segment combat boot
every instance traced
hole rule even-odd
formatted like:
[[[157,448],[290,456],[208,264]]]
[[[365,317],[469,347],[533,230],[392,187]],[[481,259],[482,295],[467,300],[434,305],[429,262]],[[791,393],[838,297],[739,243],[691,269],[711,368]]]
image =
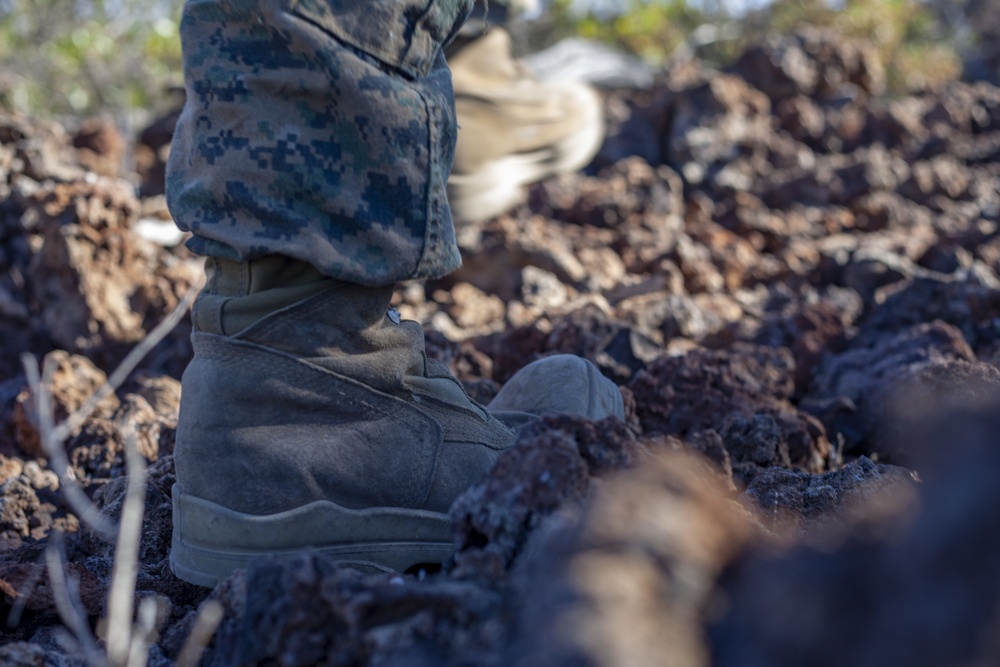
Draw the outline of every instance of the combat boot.
[[[604,136],[603,106],[594,89],[580,83],[539,82],[511,55],[510,36],[504,29],[495,26],[471,39],[466,36],[456,42],[449,53],[459,130],[452,174],[448,182],[448,197],[456,225],[472,223],[496,216],[519,202],[522,197],[521,187],[555,174],[576,170],[586,165],[599,148]]]
[[[393,287],[368,287],[327,278],[306,263],[275,256],[249,262],[207,259],[208,283],[193,308],[194,357],[185,372],[174,456],[177,481],[173,491],[174,532],[169,564],[179,579],[210,587],[254,557],[311,549],[363,569],[404,571],[420,564],[443,562],[453,551],[446,512],[456,496],[481,478],[516,437],[512,428],[543,413],[573,413],[594,418],[623,414],[620,393],[590,362],[565,355],[542,360],[526,370],[528,382],[512,379],[498,397],[497,414],[471,400],[445,366],[426,358],[422,329],[417,322],[403,321],[389,307]]]

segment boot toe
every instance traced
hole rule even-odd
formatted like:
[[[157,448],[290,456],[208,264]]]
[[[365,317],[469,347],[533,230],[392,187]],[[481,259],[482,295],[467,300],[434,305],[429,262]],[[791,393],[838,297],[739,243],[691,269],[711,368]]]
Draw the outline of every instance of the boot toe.
[[[573,355],[561,354],[540,359],[522,368],[503,387],[487,408],[492,412],[522,412],[537,416],[556,415],[579,416],[594,420],[610,417],[624,419],[624,403],[617,385],[603,375],[593,363],[586,359]]]

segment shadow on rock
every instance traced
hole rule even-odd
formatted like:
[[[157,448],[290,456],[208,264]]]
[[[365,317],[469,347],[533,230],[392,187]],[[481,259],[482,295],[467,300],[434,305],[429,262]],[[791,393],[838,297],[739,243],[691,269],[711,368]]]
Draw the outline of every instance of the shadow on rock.
[[[639,466],[611,477],[597,489],[578,520],[564,520],[560,526],[539,533],[513,576],[523,608],[518,619],[518,638],[509,655],[509,664],[534,665],[664,667],[709,665],[703,635],[704,618],[712,611],[714,579],[725,563],[755,535],[755,523],[745,511],[722,491],[714,477],[688,455],[673,453],[649,457]]]
[[[758,552],[739,561],[722,580],[730,610],[710,631],[714,664],[720,667],[840,666],[907,665],[913,667],[997,664],[1000,659],[1000,561],[996,558],[1000,545],[1000,455],[995,439],[1000,427],[1000,403],[991,402],[968,405],[945,418],[934,419],[914,431],[917,459],[926,472],[921,511],[904,529],[853,536],[833,550],[799,547],[777,557]]]

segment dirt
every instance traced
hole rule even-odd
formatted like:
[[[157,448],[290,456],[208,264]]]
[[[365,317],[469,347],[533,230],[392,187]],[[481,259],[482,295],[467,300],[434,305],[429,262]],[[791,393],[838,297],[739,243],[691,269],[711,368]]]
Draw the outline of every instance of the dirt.
[[[585,173],[557,177],[528,188],[524,203],[508,214],[461,233],[464,268],[434,284],[400,284],[394,301],[402,314],[426,324],[428,353],[447,362],[474,398],[486,402],[519,367],[544,355],[567,352],[585,356],[619,384],[628,409],[625,421],[548,418],[527,427],[489,475],[457,499],[451,511],[455,552],[440,570],[388,576],[345,569],[314,554],[256,562],[211,590],[180,582],[169,570],[173,443],[191,322],[184,320],[64,442],[71,475],[110,520],[119,521],[126,489],[125,439],[133,433],[149,476],[135,596],[167,601],[148,660],[154,666],[174,665],[206,599],[219,602],[225,614],[202,658],[203,665],[741,665],[987,665],[1000,663],[999,517],[1000,301],[1000,87],[956,82],[896,99],[883,97],[884,75],[871,47],[811,28],[754,46],[726,73],[687,60],[662,73],[653,92],[606,92],[618,119],[601,152]],[[0,664],[81,665],[81,652],[65,641],[45,559],[45,546],[58,542],[87,620],[98,629],[107,613],[115,546],[77,518],[42,447],[22,354],[49,358],[55,418],[71,414],[197,281],[201,264],[180,245],[162,245],[140,231],[166,220],[161,181],[174,115],[167,115],[134,139],[93,118],[73,129],[0,114],[0,617]],[[131,142],[136,164],[122,168]]]

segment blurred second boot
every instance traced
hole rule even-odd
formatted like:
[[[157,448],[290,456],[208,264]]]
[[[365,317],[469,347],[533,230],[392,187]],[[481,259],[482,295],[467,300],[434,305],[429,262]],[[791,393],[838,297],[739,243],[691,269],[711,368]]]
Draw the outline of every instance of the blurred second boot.
[[[491,27],[487,32],[471,40],[466,40],[448,57],[452,73],[459,133],[452,174],[448,182],[448,195],[456,225],[479,222],[503,213],[522,199],[522,186],[556,174],[576,170],[586,165],[599,148],[604,136],[603,106],[597,92],[582,83],[539,82],[511,55],[510,36],[503,28]]]

